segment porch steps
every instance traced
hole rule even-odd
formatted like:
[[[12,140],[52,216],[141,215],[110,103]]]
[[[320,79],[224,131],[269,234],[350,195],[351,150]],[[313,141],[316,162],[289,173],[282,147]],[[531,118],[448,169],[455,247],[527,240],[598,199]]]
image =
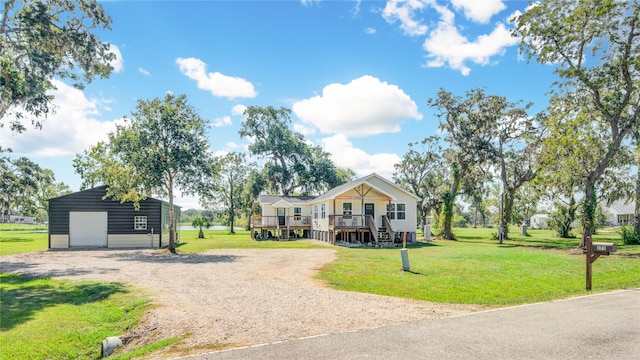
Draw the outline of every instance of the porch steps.
[[[394,245],[393,239],[390,238],[390,235],[386,228],[379,228],[378,230],[377,245],[381,247],[393,247]]]

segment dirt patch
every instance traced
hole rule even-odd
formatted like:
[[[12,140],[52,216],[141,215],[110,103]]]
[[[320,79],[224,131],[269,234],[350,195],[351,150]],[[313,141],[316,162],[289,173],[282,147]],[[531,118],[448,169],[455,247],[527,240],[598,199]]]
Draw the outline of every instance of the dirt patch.
[[[479,306],[434,303],[359,293],[339,291],[328,288],[313,277],[321,267],[333,261],[337,255],[334,248],[320,249],[265,249],[219,250],[187,255],[169,255],[150,250],[126,250],[48,251],[4,256],[0,265],[0,272],[73,280],[86,279],[101,281],[120,282],[149,290],[153,301],[157,306],[147,312],[144,324],[128,335],[136,342],[147,342],[158,339],[188,335],[179,348],[193,348],[205,351],[212,346],[239,346],[285,340],[327,333],[336,333],[448,316],[478,310]]]

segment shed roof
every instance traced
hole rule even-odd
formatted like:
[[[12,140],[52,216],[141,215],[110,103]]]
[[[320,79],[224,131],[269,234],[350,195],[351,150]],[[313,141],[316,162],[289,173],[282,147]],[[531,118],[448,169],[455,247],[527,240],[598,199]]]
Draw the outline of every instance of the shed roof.
[[[71,198],[79,196],[83,194],[92,193],[104,192],[105,195],[108,185],[101,185],[95,187],[64,195],[48,199],[48,201],[56,201],[63,200],[67,198]],[[153,197],[147,197],[146,199],[140,201],[159,202],[168,204],[168,202],[163,200],[158,199]],[[181,208],[179,205],[174,204],[174,207]]]

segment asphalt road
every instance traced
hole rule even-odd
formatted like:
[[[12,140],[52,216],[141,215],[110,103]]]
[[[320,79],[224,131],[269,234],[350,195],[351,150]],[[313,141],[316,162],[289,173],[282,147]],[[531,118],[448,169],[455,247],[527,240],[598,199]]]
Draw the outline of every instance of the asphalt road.
[[[427,321],[338,334],[332,334],[192,356],[188,360],[231,359],[410,359],[492,359],[640,359],[640,289],[632,289],[563,300],[519,306]]]

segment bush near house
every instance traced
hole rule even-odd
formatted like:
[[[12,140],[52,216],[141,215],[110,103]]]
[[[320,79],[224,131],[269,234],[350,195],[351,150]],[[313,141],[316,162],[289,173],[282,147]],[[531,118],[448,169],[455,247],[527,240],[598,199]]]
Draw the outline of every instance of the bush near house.
[[[638,232],[636,226],[626,225],[619,228],[621,229],[619,230],[623,243],[627,245],[636,245],[640,244],[640,235]]]

